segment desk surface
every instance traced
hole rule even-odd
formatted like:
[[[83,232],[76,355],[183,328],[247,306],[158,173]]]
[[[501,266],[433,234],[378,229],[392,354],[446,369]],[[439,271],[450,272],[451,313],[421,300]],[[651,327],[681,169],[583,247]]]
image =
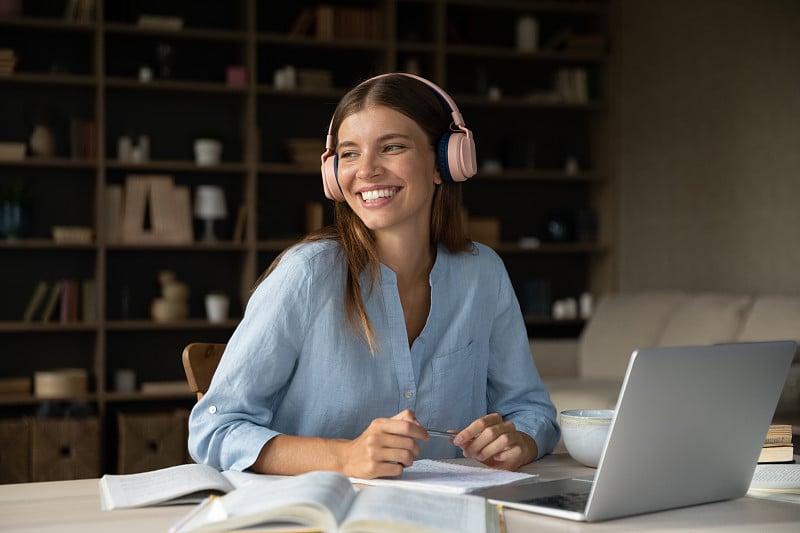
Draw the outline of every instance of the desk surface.
[[[97,479],[0,485],[0,532],[73,532],[89,533],[166,532],[191,506],[170,506],[108,511],[100,511]],[[706,531],[713,528],[722,528],[726,531],[797,531],[800,520],[800,505],[752,498],[740,498],[735,500],[661,512],[604,522],[586,524],[511,510],[506,511],[508,533],[519,533],[529,531],[671,531]],[[539,474],[541,481],[571,476],[593,474],[593,470],[579,465],[564,454],[552,455],[525,467],[525,471]]]

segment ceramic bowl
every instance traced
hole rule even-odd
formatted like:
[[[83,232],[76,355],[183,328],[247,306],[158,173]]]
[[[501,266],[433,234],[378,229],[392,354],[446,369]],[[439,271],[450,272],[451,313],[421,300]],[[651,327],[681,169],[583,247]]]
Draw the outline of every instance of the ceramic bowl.
[[[560,416],[560,421],[564,443],[569,454],[577,461],[589,467],[596,468],[608,435],[608,431],[615,414],[615,410],[603,409],[576,409],[561,411]]]

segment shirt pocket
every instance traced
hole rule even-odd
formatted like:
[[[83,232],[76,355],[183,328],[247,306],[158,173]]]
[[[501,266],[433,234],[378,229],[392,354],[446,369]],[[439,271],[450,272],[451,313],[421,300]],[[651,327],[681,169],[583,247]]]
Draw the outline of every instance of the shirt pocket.
[[[467,345],[454,351],[434,357],[431,361],[432,373],[432,380],[435,400],[432,408],[433,422],[437,424],[444,424],[453,429],[462,429],[458,424],[462,424],[466,421],[470,422],[474,419],[475,401],[476,393],[475,382],[477,358],[475,352],[477,344],[471,340]]]

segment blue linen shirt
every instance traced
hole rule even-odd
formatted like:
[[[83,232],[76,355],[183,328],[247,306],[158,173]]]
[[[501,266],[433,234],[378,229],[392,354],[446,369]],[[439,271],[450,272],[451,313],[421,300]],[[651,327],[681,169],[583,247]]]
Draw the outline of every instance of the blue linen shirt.
[[[381,264],[380,276],[371,292],[368,272],[362,274],[362,295],[375,332],[377,351],[373,356],[362,336],[348,324],[345,312],[346,261],[337,241],[320,241],[299,245],[287,252],[276,269],[253,291],[242,321],[232,335],[207,393],[192,409],[189,426],[189,451],[195,460],[221,469],[244,470],[253,465],[263,445],[278,434],[343,439],[357,438],[376,417],[389,417],[410,408],[425,427],[460,430],[487,413],[497,412],[536,440],[540,455],[551,452],[560,437],[555,408],[533,362],[523,319],[509,278],[501,259],[488,247],[475,243],[475,252],[451,253],[440,246],[430,275],[431,307],[424,329],[409,347],[395,272]],[[461,449],[444,439],[433,438],[421,443],[421,458],[451,458],[461,456]]]

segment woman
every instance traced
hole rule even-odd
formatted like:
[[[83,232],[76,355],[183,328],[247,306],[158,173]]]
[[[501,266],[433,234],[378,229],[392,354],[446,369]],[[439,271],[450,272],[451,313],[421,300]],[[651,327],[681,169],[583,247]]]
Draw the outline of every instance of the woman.
[[[354,477],[368,478],[398,475],[417,458],[472,457],[488,465],[513,470],[551,451],[560,437],[555,410],[534,365],[521,312],[502,261],[490,248],[467,240],[461,221],[461,183],[474,173],[474,144],[453,102],[441,89],[424,79],[404,74],[389,74],[370,79],[351,90],[338,105],[331,122],[322,171],[327,196],[335,200],[335,225],[315,232],[277,258],[257,284],[241,323],[232,336],[209,389],[191,413],[189,444],[193,459],[219,468],[292,475],[312,470],[335,470]],[[426,428],[448,429],[453,438],[431,437]]]

